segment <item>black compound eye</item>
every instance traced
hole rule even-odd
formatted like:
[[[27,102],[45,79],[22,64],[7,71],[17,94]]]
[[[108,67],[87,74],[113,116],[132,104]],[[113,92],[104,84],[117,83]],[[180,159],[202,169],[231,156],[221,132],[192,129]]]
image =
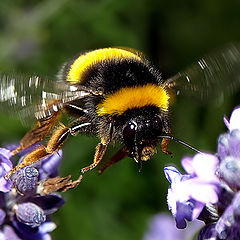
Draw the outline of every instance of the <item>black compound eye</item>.
[[[137,123],[136,123],[132,121],[130,121],[124,129],[123,132],[123,136],[125,144],[130,145],[128,144],[133,144],[135,138],[137,126]]]

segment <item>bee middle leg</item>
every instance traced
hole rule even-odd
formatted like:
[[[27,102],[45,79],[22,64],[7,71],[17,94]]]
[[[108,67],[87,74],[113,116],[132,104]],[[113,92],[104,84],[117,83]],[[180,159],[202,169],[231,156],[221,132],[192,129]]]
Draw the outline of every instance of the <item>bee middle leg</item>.
[[[98,166],[99,162],[100,163],[104,156],[107,149],[108,144],[111,142],[113,129],[113,122],[112,119],[109,123],[109,125],[108,129],[105,129],[105,136],[102,136],[101,138],[101,142],[97,145],[93,161],[93,163],[88,166],[81,169],[82,174],[83,174],[88,171],[93,169]]]
[[[88,171],[93,169],[93,168],[97,167],[97,166],[101,161],[107,149],[108,144],[103,141],[101,142],[97,145],[94,157],[93,163],[88,166],[81,169],[82,174],[83,174]]]

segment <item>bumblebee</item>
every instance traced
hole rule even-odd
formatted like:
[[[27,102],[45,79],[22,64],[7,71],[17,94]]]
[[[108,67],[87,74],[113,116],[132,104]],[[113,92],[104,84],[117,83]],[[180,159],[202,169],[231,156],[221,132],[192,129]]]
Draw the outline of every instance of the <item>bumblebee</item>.
[[[176,139],[172,136],[169,118],[169,111],[170,105],[175,95],[185,94],[205,100],[211,98],[230,93],[240,85],[240,47],[233,44],[216,53],[206,56],[185,70],[166,80],[162,79],[160,73],[143,54],[131,49],[123,48],[105,48],[87,52],[78,55],[63,65],[57,76],[57,81],[36,76],[28,78],[17,75],[2,75],[0,86],[0,109],[5,112],[23,115],[34,115],[36,122],[34,128],[23,137],[18,148],[12,152],[14,154],[44,140],[49,137],[48,143],[37,146],[25,157],[23,161],[4,177],[8,178],[19,169],[36,162],[60,149],[70,135],[85,134],[93,134],[99,137],[100,141],[96,148],[93,163],[81,169],[82,174],[96,167],[102,160],[109,144],[117,141],[121,143],[122,147],[102,169],[103,170],[107,167],[127,156],[135,160],[141,169],[142,160],[147,162],[156,151],[157,144],[160,143],[162,153],[170,154],[168,147],[171,139],[187,145],[186,143]],[[67,126],[60,121],[64,113],[72,117],[71,125]]]

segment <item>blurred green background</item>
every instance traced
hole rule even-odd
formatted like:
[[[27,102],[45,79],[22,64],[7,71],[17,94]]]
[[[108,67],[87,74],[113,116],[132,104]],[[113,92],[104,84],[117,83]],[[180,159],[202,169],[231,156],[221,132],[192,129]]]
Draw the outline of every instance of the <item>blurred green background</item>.
[[[176,1],[148,0],[50,0],[39,1],[16,0],[16,1],[0,1],[0,70],[6,72],[36,73],[54,78],[60,67],[65,61],[82,51],[110,46],[126,46],[143,51],[161,70],[164,78],[171,76],[211,50],[222,46],[226,43],[240,40],[240,1],[236,0],[203,0],[199,1],[189,0]],[[138,172],[136,163],[127,158],[110,168],[100,176],[94,171],[88,173],[78,188],[63,194],[66,204],[52,217],[59,227],[52,233],[53,239],[115,240],[142,239],[152,215],[167,210],[166,197],[168,183],[164,176],[163,167],[171,162],[178,166],[182,156],[194,153],[182,146],[172,143],[170,149],[174,154],[173,159],[160,153],[144,164],[142,172]],[[201,105],[180,97],[171,111],[173,130],[174,136],[182,139],[199,149],[214,152],[216,147],[216,140],[218,135],[225,130],[222,118],[224,114],[229,115],[234,107],[240,103],[237,95],[227,99],[220,105],[213,104]],[[64,147],[64,159],[59,172],[63,176],[71,173],[76,179],[81,168],[88,165],[92,161],[97,139],[84,136],[70,138]],[[0,141],[1,145],[18,141],[24,134],[28,128],[22,126],[20,122],[7,116],[1,115],[0,122]],[[112,145],[104,158],[108,158],[119,148]]]

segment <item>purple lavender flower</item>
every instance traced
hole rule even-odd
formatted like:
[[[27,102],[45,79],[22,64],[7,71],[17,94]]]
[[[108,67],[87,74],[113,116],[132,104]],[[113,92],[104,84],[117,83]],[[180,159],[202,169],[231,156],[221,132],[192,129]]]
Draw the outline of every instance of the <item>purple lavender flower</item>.
[[[26,202],[28,203],[23,203],[17,204],[15,212],[18,220],[26,225],[28,225],[32,227],[33,228],[40,226],[42,223],[46,221],[46,216],[43,210],[37,205],[31,202]]]
[[[224,121],[226,125],[229,130],[229,132],[221,135],[218,140],[218,153],[220,161],[219,170],[218,169],[219,177],[222,179],[228,184],[231,189],[240,190],[240,106],[233,111],[229,121],[225,116]]]
[[[10,151],[4,148],[0,148],[0,192],[7,192],[11,190],[12,184],[11,179],[7,180],[4,178],[5,174],[7,174],[12,168],[12,161],[11,163],[10,159],[12,155]]]
[[[215,174],[218,160],[215,156],[208,154],[197,154],[194,158],[186,157],[182,160],[182,164],[187,173],[188,174],[183,175],[174,167],[166,167],[164,170],[167,178],[171,184],[171,188],[169,188],[168,193],[168,206],[176,220],[176,224],[178,228],[186,228],[186,220],[191,221],[198,217],[205,206],[210,203],[213,204],[218,201],[219,181]],[[208,166],[208,170],[204,170],[207,162]]]
[[[60,208],[64,203],[64,201],[60,195],[53,193],[46,195],[40,195],[42,186],[41,182],[48,178],[57,176],[57,169],[61,161],[62,156],[62,152],[61,150],[57,153],[45,158],[38,163],[21,169],[12,176],[10,180],[6,181],[4,177],[5,174],[12,169],[12,163],[10,159],[12,155],[10,150],[4,148],[0,148],[0,171],[1,175],[0,184],[0,230],[0,239],[24,239],[28,240],[37,239],[51,239],[48,233],[52,231],[56,228],[55,224],[49,220],[49,216]]]
[[[186,227],[186,220],[192,221],[197,218],[205,222],[205,227],[203,227],[198,236],[198,240],[217,240],[224,239],[233,240],[240,239],[240,106],[233,111],[229,120],[224,116],[224,122],[229,131],[219,136],[216,155],[206,154],[197,154],[192,158],[187,157],[182,160],[182,164],[187,174],[181,174],[175,167],[169,167],[165,168],[165,174],[171,185],[168,196],[168,204],[176,220],[177,227]]]
[[[235,108],[231,115],[230,120],[225,116],[224,118],[224,122],[226,126],[229,130],[230,132],[235,129],[236,129],[240,130],[240,120],[239,122],[240,116],[240,108],[239,106]]]
[[[143,239],[144,240],[163,240],[161,239],[168,240],[185,240],[192,239],[192,238],[196,232],[200,230],[200,228],[204,225],[200,221],[196,221],[192,222],[188,228],[181,230],[176,228],[174,220],[170,215],[166,214],[157,214],[150,220],[148,229]]]
[[[14,186],[18,193],[26,196],[27,195],[35,194],[37,186],[39,177],[39,173],[38,169],[30,166],[24,168],[19,170],[12,178],[13,179],[12,181]]]
[[[63,156],[62,150],[60,150],[55,154],[51,155],[50,157],[46,157],[41,160],[41,166],[39,169],[39,178],[40,180],[52,177],[56,177],[58,174],[58,169],[62,160],[62,154]]]

